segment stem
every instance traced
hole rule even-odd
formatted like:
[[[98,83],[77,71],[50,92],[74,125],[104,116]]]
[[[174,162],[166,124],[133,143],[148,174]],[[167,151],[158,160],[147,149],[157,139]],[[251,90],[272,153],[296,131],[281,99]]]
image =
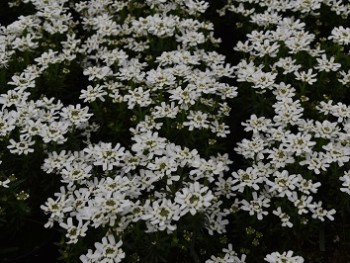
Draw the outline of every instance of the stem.
[[[323,223],[320,228],[319,237],[319,247],[320,251],[324,252],[325,250],[326,252],[325,245],[325,228]]]
[[[195,250],[195,246],[196,232],[194,231],[192,235],[192,237],[190,251],[191,254],[195,263],[199,263],[200,261],[200,259],[198,255]]]

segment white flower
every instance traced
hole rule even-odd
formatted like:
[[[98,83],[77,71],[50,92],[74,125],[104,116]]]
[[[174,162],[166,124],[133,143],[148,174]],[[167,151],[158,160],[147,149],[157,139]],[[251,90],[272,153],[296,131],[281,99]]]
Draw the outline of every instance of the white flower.
[[[324,221],[326,216],[329,220],[333,221],[334,219],[333,215],[336,213],[336,209],[326,210],[322,207],[322,201],[317,202],[319,203],[314,203],[314,206],[310,208],[310,210],[312,213],[312,218],[318,219],[319,220],[323,222]]]
[[[104,102],[105,101],[104,96],[108,94],[106,93],[108,92],[104,91],[105,86],[95,85],[97,86],[93,87],[90,85],[88,85],[86,90],[81,90],[81,94],[79,97],[79,99],[84,99],[84,102],[93,102],[97,100],[98,99]]]
[[[302,133],[298,133],[296,134],[291,134],[284,140],[282,144],[286,149],[287,151],[294,152],[296,156],[299,156],[305,153],[311,153],[312,149],[312,147],[317,143],[313,141],[311,141],[312,136],[309,134]]]
[[[224,123],[221,123],[217,120],[213,120],[215,121],[210,123],[210,128],[212,132],[216,134],[216,136],[224,138],[226,138],[228,134],[230,134],[229,126]]]
[[[181,109],[188,109],[189,106],[195,104],[200,95],[200,94],[195,88],[195,86],[191,85],[189,85],[183,89],[180,87],[175,88],[177,89],[170,90],[167,92],[171,94],[169,98],[170,98],[171,101],[177,101],[180,106]]]
[[[188,164],[188,165],[192,166],[193,165],[196,167],[198,167],[197,163],[201,163],[199,153],[198,155],[198,150],[195,149],[191,150],[189,148],[185,147],[182,149],[180,148],[176,150],[175,154],[177,161],[181,167],[183,167]]]
[[[211,256],[212,257],[204,262],[206,263],[244,263],[246,258],[246,255],[244,254],[241,255],[241,258],[232,248],[232,244],[228,244],[228,247],[222,249],[222,252],[225,253],[224,256],[221,257]]]
[[[341,64],[340,63],[336,63],[334,62],[335,58],[333,56],[328,60],[325,54],[323,54],[321,58],[316,58],[318,65],[313,68],[320,70],[319,71],[331,72],[329,71],[337,71],[341,66]]]
[[[253,169],[252,167],[248,167],[245,171],[240,169],[236,172],[232,172],[232,176],[234,179],[231,184],[237,184],[231,188],[233,192],[237,191],[239,192],[243,192],[246,186],[247,187],[252,188],[257,191],[258,189],[259,191],[259,186],[258,184],[263,182],[264,178],[259,176],[258,171],[257,169]]]
[[[171,70],[167,69],[156,68],[158,69],[156,70],[153,69],[147,72],[147,79],[146,77],[149,86],[152,87],[152,91],[158,90],[164,88],[164,86],[172,86],[176,84],[176,79]]]
[[[333,40],[334,42],[339,44],[340,45],[348,45],[350,42],[350,28],[344,28],[343,26],[333,28],[333,29],[330,36],[327,38]]]
[[[327,151],[325,156],[326,160],[328,163],[337,162],[339,166],[342,166],[349,161],[350,157],[350,151],[349,147],[345,147],[339,143],[335,144],[331,142],[326,145],[325,145],[321,147]]]
[[[152,133],[151,131],[147,131],[147,132],[136,135],[131,139],[135,141],[131,148],[136,154],[136,155],[140,156],[147,155],[149,159],[153,158],[154,155],[162,155],[164,151],[166,144],[166,139],[161,137],[159,137],[157,132]]]
[[[90,155],[91,155],[94,160],[94,165],[98,166],[102,166],[102,168],[105,172],[107,170],[111,170],[116,166],[121,166],[121,162],[124,155],[125,148],[123,147],[118,143],[113,147],[111,143],[106,143],[100,142],[100,144],[96,145],[91,148],[85,148],[84,151]]]
[[[264,157],[263,152],[264,154],[265,147],[267,144],[262,137],[258,136],[254,136],[251,140],[244,139],[239,143],[237,143],[237,147],[233,149],[237,152],[237,153],[242,154],[245,158],[262,160]]]
[[[43,126],[41,132],[40,131],[40,136],[42,136],[44,143],[48,143],[52,141],[58,143],[58,144],[62,144],[68,139],[63,136],[68,132],[69,122],[67,121],[58,121],[60,122],[55,121],[51,121],[48,126]]]
[[[8,90],[6,94],[1,94],[0,97],[0,105],[2,105],[2,109],[9,107],[12,105],[19,106],[27,101],[28,98],[30,94],[29,92],[25,92],[22,90],[14,91],[16,90]]]
[[[164,156],[160,157],[155,157],[154,161],[150,161],[147,165],[147,168],[161,174],[162,176],[165,175],[169,176],[171,173],[176,171],[178,165],[173,158],[169,158],[168,156]]]
[[[317,73],[313,73],[312,69],[308,69],[308,71],[303,71],[297,72],[299,71],[294,72],[295,78],[296,80],[300,80],[300,81],[308,83],[310,85],[311,85],[317,81],[317,77],[316,79]]]
[[[295,192],[293,192],[291,196],[288,196],[289,201],[291,201],[298,210],[298,213],[299,215],[306,214],[309,212],[306,208],[307,208],[310,210],[314,208],[315,206],[312,202],[313,197],[311,196],[305,195],[301,195],[301,197],[298,197],[298,194]]]
[[[185,46],[196,46],[205,42],[205,35],[201,32],[186,30],[180,35],[176,35],[176,41],[183,44]]]
[[[347,105],[343,103],[339,102],[337,104],[332,106],[330,112],[333,116],[338,117],[338,122],[342,122],[345,118],[346,119],[350,118],[350,106]]]
[[[327,171],[327,168],[330,166],[328,160],[327,155],[322,152],[314,152],[306,154],[306,159],[302,161],[299,162],[300,165],[308,165],[308,169],[311,170],[313,170],[315,174],[320,174],[322,169],[322,171]]]
[[[284,98],[284,99],[277,101],[273,106],[274,109],[277,114],[273,117],[273,121],[277,124],[284,126],[290,124],[295,125],[299,121],[302,116],[303,108],[300,104],[299,100],[292,101],[294,100],[291,98]]]
[[[21,141],[17,142],[12,139],[9,140],[10,145],[7,146],[11,153],[20,155],[25,154],[23,155],[28,155],[28,153],[30,153],[34,152],[34,148],[30,148],[30,146],[34,145],[35,142],[29,137],[30,138],[27,138],[23,135],[20,136],[20,140]]]
[[[65,165],[70,163],[69,156],[69,154],[64,150],[59,153],[59,154],[56,152],[55,151],[51,152],[48,153],[48,157],[44,159],[44,163],[42,165],[41,169],[47,173],[57,172],[64,168]]]
[[[273,214],[279,217],[280,218],[282,223],[282,227],[289,227],[289,228],[293,227],[293,225],[290,221],[290,216],[287,214],[283,212],[282,213],[281,207],[277,207],[277,209],[273,211]]]
[[[22,73],[19,75],[13,75],[11,79],[13,81],[10,81],[6,84],[12,85],[16,87],[15,89],[24,90],[28,88],[34,88],[35,86],[35,76],[32,75],[34,74],[26,73]]]
[[[325,115],[329,115],[333,108],[333,101],[331,100],[326,101],[328,102],[322,101],[320,102],[319,105],[316,106],[316,108],[319,112],[324,114]]]
[[[83,179],[88,178],[91,176],[90,172],[92,168],[92,166],[84,163],[78,163],[74,162],[76,163],[66,163],[66,166],[60,172],[62,176],[62,180],[61,181],[65,183],[71,183],[75,181],[79,181]]]
[[[297,185],[299,191],[307,195],[310,195],[312,193],[317,193],[318,191],[318,187],[322,186],[320,182],[313,183],[312,180],[308,180],[303,178],[303,179],[300,180]]]
[[[328,120],[324,120],[322,123],[318,121],[315,122],[316,126],[313,132],[315,132],[315,137],[318,138],[320,137],[321,138],[329,139],[340,136],[339,135],[339,127],[338,127],[336,122],[329,122]]]
[[[338,78],[338,81],[344,85],[348,85],[350,82],[350,70],[346,71],[348,72],[342,71],[339,72],[339,73],[341,77],[342,78]]]
[[[274,177],[274,181],[267,181],[266,183],[271,187],[269,191],[272,192],[276,191],[277,192],[279,197],[290,196],[292,195],[293,191],[296,187],[297,183],[302,179],[301,175],[289,174],[288,170],[283,170],[282,172],[276,171],[273,175]]]
[[[186,7],[185,9],[189,14],[204,13],[209,6],[208,2],[204,1],[199,1],[187,0],[185,3]]]
[[[135,105],[137,105],[141,107],[146,107],[150,105],[153,101],[150,97],[150,90],[144,90],[144,88],[142,87],[138,87],[138,88],[131,90],[127,91],[130,92],[124,96],[124,101],[127,102],[128,106],[128,109],[134,109]]]
[[[267,89],[272,89],[273,86],[275,82],[276,76],[277,78],[277,73],[259,71],[257,72],[251,76],[250,76],[248,81],[254,83],[253,88],[258,89],[264,90]]]
[[[283,69],[283,72],[281,72],[285,75],[289,73],[293,73],[298,71],[301,67],[301,65],[296,64],[296,60],[291,57],[282,57],[273,65],[279,67]]]
[[[73,219],[70,217],[68,217],[67,222],[68,223],[61,222],[60,225],[62,228],[66,229],[66,237],[69,238],[69,241],[67,241],[67,244],[74,244],[78,242],[78,238],[86,236],[86,232],[88,229],[87,225],[88,227],[89,222],[86,222],[85,225],[79,217],[78,221],[78,225],[76,227],[73,223]]]
[[[175,202],[180,204],[180,208],[181,212],[180,215],[182,216],[188,213],[188,212],[194,215],[199,212],[203,212],[205,209],[211,205],[211,201],[214,197],[208,187],[202,185],[197,182],[193,183],[190,183],[188,187],[183,188],[176,193]]]
[[[244,123],[241,124],[246,127],[243,129],[248,132],[249,131],[253,131],[253,133],[266,132],[272,125],[271,120],[264,117],[263,116],[258,118],[255,114],[254,114],[250,116],[250,120],[249,120]]]
[[[271,44],[271,41],[267,39],[266,39],[262,42],[254,42],[253,45],[253,49],[255,52],[253,53],[259,57],[269,56],[270,57],[276,57],[278,53],[280,45],[276,42],[272,42]]]
[[[81,108],[81,106],[82,105],[78,104],[74,106],[72,105],[70,105],[67,107],[62,108],[61,116],[66,119],[67,119],[75,125],[79,127],[80,126],[88,121],[93,114],[88,113],[89,109],[88,107]]]
[[[154,201],[151,206],[150,206],[144,210],[144,215],[141,216],[142,220],[146,220],[146,225],[149,227],[147,232],[151,232],[162,231],[166,230],[168,234],[176,230],[177,226],[173,224],[173,221],[178,221],[180,218],[180,205],[172,203],[172,201],[165,198]]]
[[[215,179],[214,175],[222,175],[223,171],[227,170],[225,164],[219,160],[212,158],[208,160],[202,158],[198,158],[198,159],[192,161],[191,164],[192,167],[195,168],[190,171],[190,179],[194,181],[196,181],[200,179],[201,178],[206,178],[209,182],[213,182]]]
[[[103,79],[104,78],[112,73],[110,68],[106,66],[101,68],[100,67],[92,66],[94,67],[89,67],[85,69],[83,73],[84,75],[88,75],[90,81],[95,79],[95,78],[99,79]]]
[[[172,102],[169,104],[164,103],[166,102],[161,102],[160,107],[159,105],[155,106],[152,112],[152,116],[156,119],[157,118],[163,118],[165,117],[175,119],[179,111],[179,108],[174,104],[176,103]]]
[[[188,126],[189,131],[191,131],[195,128],[201,129],[205,129],[209,127],[209,123],[207,119],[209,114],[203,113],[200,111],[193,111],[191,110],[188,115],[187,117],[188,121],[183,122],[184,127],[185,126]]]
[[[96,258],[94,262],[107,263],[117,263],[121,262],[124,257],[125,259],[125,254],[121,248],[122,244],[123,244],[121,240],[116,243],[115,239],[113,235],[109,235],[102,238],[102,242],[96,242],[95,245],[96,250],[94,254],[95,254],[93,258],[97,257]]]
[[[16,122],[18,117],[18,115],[16,111],[9,111],[6,109],[2,111],[0,111],[0,137],[6,136],[9,133],[13,130],[14,130],[16,126]]]
[[[260,220],[262,220],[264,215],[265,216],[268,215],[268,211],[265,211],[262,209],[267,208],[270,206],[270,199],[266,197],[263,195],[258,196],[257,192],[253,192],[252,194],[253,200],[252,200],[248,202],[247,200],[243,200],[242,199],[240,208],[245,211],[248,211],[251,216],[255,214],[257,215],[257,219]]]
[[[291,164],[294,163],[295,160],[292,155],[292,152],[287,150],[282,146],[280,145],[278,149],[276,148],[271,149],[273,150],[266,150],[267,154],[268,152],[269,154],[267,158],[272,160],[270,162],[275,165],[276,168],[282,168],[286,166],[287,164]]]
[[[61,195],[55,200],[51,198],[48,198],[44,205],[41,205],[40,208],[46,213],[50,215],[49,221],[45,224],[45,227],[52,227],[53,225],[53,220],[60,221],[64,219],[65,215],[65,213],[67,213],[73,210],[73,208],[71,205],[71,200],[66,197],[66,195],[62,194],[64,195]]]
[[[35,63],[36,61],[38,65],[41,66],[42,69],[46,69],[47,68],[49,64],[54,64],[58,62],[57,53],[57,51],[53,51],[52,49],[49,49],[48,52],[44,52],[38,57],[34,59]]]
[[[288,252],[284,252],[281,254],[278,252],[274,252],[270,254],[266,255],[267,256],[263,259],[266,261],[270,263],[303,263],[304,261],[304,259],[302,257],[298,256],[293,256],[293,251],[289,250]]]

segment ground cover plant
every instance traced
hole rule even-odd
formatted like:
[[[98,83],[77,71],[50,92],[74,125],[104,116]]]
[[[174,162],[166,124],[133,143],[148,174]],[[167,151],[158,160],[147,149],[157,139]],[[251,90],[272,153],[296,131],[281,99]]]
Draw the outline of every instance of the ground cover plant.
[[[349,55],[350,28],[347,22],[350,6],[346,1],[327,0],[299,1],[280,0],[272,1],[240,0],[222,1],[178,0],[114,1],[22,0],[7,2],[9,21],[1,22],[0,33],[0,161],[0,226],[2,230],[0,256],[4,262],[35,262],[35,247],[51,252],[43,256],[47,261],[79,262],[348,262],[349,237],[350,151],[350,63]]]

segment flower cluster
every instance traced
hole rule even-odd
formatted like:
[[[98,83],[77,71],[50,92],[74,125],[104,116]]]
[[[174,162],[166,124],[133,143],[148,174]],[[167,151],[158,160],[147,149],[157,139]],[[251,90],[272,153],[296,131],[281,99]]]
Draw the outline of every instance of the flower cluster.
[[[1,136],[9,139],[7,147],[11,154],[28,155],[43,149],[46,156],[41,167],[44,172],[59,177],[63,187],[40,207],[50,217],[45,227],[52,227],[56,222],[65,230],[66,244],[75,244],[88,235],[90,228],[110,229],[100,243],[95,243],[96,250],[80,257],[83,262],[118,262],[126,255],[122,251],[122,239],[126,234],[142,227],[144,233],[165,232],[169,235],[178,229],[179,223],[199,215],[208,234],[225,233],[228,211],[222,208],[221,196],[230,195],[220,184],[231,163],[227,154],[221,154],[215,151],[215,141],[227,137],[230,131],[224,120],[231,111],[227,101],[237,96],[237,88],[221,81],[224,78],[232,78],[234,69],[225,62],[225,57],[214,51],[209,51],[220,41],[213,36],[213,25],[198,18],[209,6],[205,1],[146,1],[142,4],[135,1],[81,1],[72,5],[67,1],[44,1],[30,0],[22,3],[34,5],[34,14],[23,17],[6,27],[2,27],[4,48],[13,51],[5,53],[6,60],[5,67],[11,67],[11,57],[22,56],[26,65],[13,75],[8,83],[8,90],[0,96],[1,112]],[[42,85],[50,84],[50,77],[64,88],[70,87],[67,78],[78,70],[86,83],[68,97],[54,87],[36,91]],[[206,151],[196,150],[197,143],[207,144]],[[99,132],[113,134],[117,136],[98,136]],[[216,185],[214,191],[209,188]],[[112,115],[116,118],[105,118]]]
[[[143,258],[148,262],[168,262],[174,253],[178,255],[177,262],[247,262],[251,252],[241,238],[233,235],[242,224],[261,224],[274,219],[286,230],[305,223],[333,221],[338,208],[321,195],[328,183],[350,196],[350,109],[347,89],[350,82],[349,56],[350,30],[342,25],[350,13],[350,5],[339,1],[286,1],[230,0],[218,13],[222,15],[233,13],[246,25],[245,40],[239,40],[232,49],[242,57],[234,66],[226,62],[227,58],[216,50],[222,41],[214,36],[214,24],[206,20],[209,2],[200,0],[138,0],[115,1],[22,0],[11,2],[11,6],[29,7],[32,12],[5,26],[0,26],[0,143],[5,147],[0,153],[4,166],[14,156],[22,160],[40,162],[41,174],[57,181],[56,188],[40,207],[48,217],[45,227],[61,226],[64,233],[63,251],[80,250],[69,260],[85,262],[120,262],[129,259],[133,262]],[[237,104],[242,106],[241,130],[244,134],[232,150],[227,146],[231,138],[230,110]],[[305,262],[301,256],[293,256],[293,251],[272,253],[261,248],[266,262]],[[325,11],[335,16],[333,23],[324,25],[320,18]],[[0,187],[9,188],[10,178],[0,177]],[[262,234],[258,236],[250,243],[257,248]],[[319,27],[310,27],[310,20]]]
[[[348,29],[342,26],[349,14],[349,5],[336,1],[230,1],[219,13],[232,12],[241,16],[251,25],[245,41],[238,41],[233,50],[243,53],[243,57],[235,67],[235,73],[240,91],[252,97],[252,104],[260,103],[247,120],[242,122],[244,129],[249,135],[237,144],[234,151],[247,160],[248,167],[231,173],[233,177],[232,186],[239,193],[235,202],[240,210],[246,211],[262,220],[271,212],[281,220],[282,227],[293,227],[293,222],[307,222],[304,215],[308,214],[313,218],[321,221],[334,220],[335,209],[317,199],[319,189],[326,187],[324,177],[331,176],[335,181],[339,178],[343,183],[340,191],[348,193],[349,181],[347,170],[340,179],[338,174],[333,171],[347,169],[350,156],[348,127],[350,118],[350,108],[340,93],[348,84],[348,68],[344,58],[348,55]],[[333,28],[323,27],[321,9],[340,15],[332,24]],[[267,257],[267,262],[285,262],[276,256],[282,256],[275,253]],[[312,28],[306,21],[317,21],[318,29]],[[299,262],[298,259],[287,259],[291,262]],[[330,83],[341,83],[329,88]],[[289,252],[283,256],[292,256]]]

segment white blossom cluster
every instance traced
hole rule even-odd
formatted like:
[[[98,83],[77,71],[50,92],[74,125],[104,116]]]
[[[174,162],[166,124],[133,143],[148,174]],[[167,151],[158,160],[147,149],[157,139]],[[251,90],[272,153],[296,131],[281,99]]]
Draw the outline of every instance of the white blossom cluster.
[[[233,172],[232,189],[238,192],[234,206],[245,211],[261,220],[271,212],[279,218],[283,227],[293,227],[293,221],[296,217],[308,214],[313,218],[319,220],[334,220],[335,208],[326,209],[327,204],[316,200],[315,195],[321,186],[322,176],[340,176],[333,172],[335,168],[348,170],[350,154],[349,126],[350,120],[350,106],[341,101],[337,101],[318,91],[320,85],[329,85],[331,79],[340,82],[336,85],[346,89],[349,83],[349,70],[346,64],[342,65],[340,57],[348,55],[349,29],[339,25],[328,31],[329,37],[320,37],[318,31],[310,32],[308,25],[303,21],[312,16],[322,26],[320,11],[324,8],[336,13],[345,22],[350,12],[350,5],[345,1],[266,1],[239,0],[230,2],[218,12],[221,16],[228,12],[241,15],[249,21],[252,29],[246,36],[247,40],[238,42],[233,49],[244,54],[242,59],[235,67],[235,73],[240,89],[250,89],[257,102],[269,98],[268,113],[261,113],[258,106],[256,112],[249,119],[242,123],[245,131],[251,135],[237,144],[235,151],[249,161],[250,167]],[[269,262],[304,262],[300,259],[292,258],[292,251],[282,255],[277,252],[270,255],[265,259]],[[349,194],[350,176],[346,170],[339,179],[342,183],[341,191]],[[336,56],[326,47],[335,46],[338,51]],[[311,100],[317,96],[322,99]],[[283,200],[288,200],[290,205],[286,204]],[[247,193],[251,196],[248,200]]]
[[[82,262],[119,262],[126,256],[121,247],[123,234],[139,222],[144,222],[146,233],[165,231],[170,234],[174,232],[180,219],[202,213],[205,219],[205,227],[210,234],[226,232],[228,210],[223,208],[221,197],[233,195],[221,183],[231,163],[227,154],[203,154],[193,147],[198,139],[187,135],[196,130],[206,134],[206,144],[229,135],[229,127],[224,121],[230,111],[227,100],[237,96],[237,88],[224,83],[220,79],[233,77],[233,68],[225,62],[225,57],[214,51],[208,51],[203,47],[217,45],[220,41],[213,36],[213,24],[195,19],[209,7],[205,1],[146,1],[142,4],[131,1],[113,1],[105,0],[81,1],[74,4],[66,0],[54,1],[22,0],[34,6],[36,13],[24,16],[6,27],[1,26],[2,67],[8,67],[17,53],[22,54],[26,68],[12,76],[7,92],[0,95],[0,135],[4,138],[9,138],[8,151],[18,155],[27,155],[39,150],[46,152],[47,158],[43,160],[42,171],[59,177],[63,186],[40,207],[50,217],[45,227],[51,227],[56,223],[66,231],[66,244],[75,244],[87,235],[90,228],[110,229],[102,241],[95,243],[95,249],[80,257]],[[89,83],[74,100],[81,104],[67,105],[59,98],[45,94],[45,90],[38,96],[36,89],[50,74],[68,74],[72,63],[78,63]],[[101,128],[98,118],[105,102],[119,110],[125,105],[125,117],[116,121],[129,126],[131,144],[126,146],[124,142],[92,141],[91,136]],[[81,137],[81,145],[78,151],[66,149],[72,135]],[[132,15],[134,9],[143,11]],[[64,39],[57,43],[50,39]],[[64,150],[53,150],[57,146]]]
[[[345,56],[350,40],[350,29],[341,25],[333,27],[326,38],[319,39],[318,33],[310,31],[303,19],[308,16],[318,17],[323,6],[344,19],[350,14],[350,4],[335,0],[299,1],[277,0],[273,1],[231,0],[219,13],[232,12],[247,18],[255,29],[248,33],[246,42],[239,41],[233,50],[243,54],[243,58],[235,67],[225,63],[226,57],[211,49],[221,41],[215,38],[213,24],[202,20],[201,15],[208,9],[208,1],[194,0],[170,0],[122,1],[100,0],[83,1],[53,0],[15,0],[11,5],[28,4],[34,6],[34,14],[20,17],[8,26],[0,26],[0,68],[13,67],[13,59],[21,68],[12,76],[0,98],[0,139],[7,142],[7,149],[10,153],[21,156],[43,151],[46,157],[42,162],[41,169],[46,173],[58,177],[62,185],[40,208],[49,216],[46,228],[57,224],[65,230],[66,244],[75,245],[93,229],[100,229],[107,233],[80,257],[81,262],[121,262],[127,255],[123,249],[123,237],[135,227],[142,225],[144,234],[162,232],[170,235],[176,232],[183,221],[202,215],[206,233],[212,236],[226,233],[231,215],[240,211],[261,220],[271,215],[278,217],[283,227],[293,227],[293,222],[306,215],[318,221],[334,220],[335,209],[329,207],[315,197],[321,186],[321,176],[329,175],[334,167],[345,170],[339,179],[342,184],[340,190],[350,195],[350,106],[321,94],[322,100],[309,102],[321,82],[334,78],[344,87],[350,85],[350,72],[332,52],[324,48],[323,42],[331,43]],[[215,142],[228,138],[230,127],[224,120],[230,115],[230,100],[236,98],[238,88],[223,81],[234,77],[240,89],[250,89],[253,99],[270,98],[269,114],[254,113],[241,125],[248,135],[233,148],[250,165],[232,170],[229,155],[215,150]],[[59,78],[70,73],[71,65],[78,65],[88,84],[65,92],[74,96],[75,104],[67,103],[60,95],[59,87],[45,87],[51,74]],[[233,249],[232,244],[228,244],[221,256],[213,256],[205,262],[245,262],[246,254],[239,256]],[[104,126],[118,137],[118,126],[127,131],[130,143],[105,138],[101,141],[93,139]],[[266,256],[266,262],[304,262],[303,258],[290,251],[281,253],[274,252]],[[108,124],[98,121],[108,114],[113,116]],[[72,149],[67,146],[74,139],[80,142]],[[0,181],[0,186],[8,187],[9,180]]]

